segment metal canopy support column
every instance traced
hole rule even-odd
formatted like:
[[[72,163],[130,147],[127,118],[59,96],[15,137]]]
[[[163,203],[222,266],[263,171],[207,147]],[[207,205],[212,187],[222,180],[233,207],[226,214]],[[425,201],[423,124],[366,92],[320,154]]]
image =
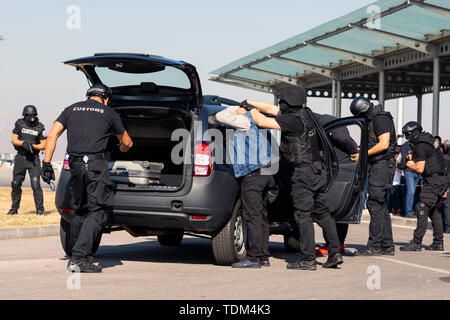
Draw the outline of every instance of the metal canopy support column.
[[[379,105],[380,103],[383,107],[383,111],[385,108],[384,104],[385,102],[385,72],[384,70],[380,70],[379,73],[379,95],[378,93],[379,101]]]
[[[341,80],[337,80],[336,83],[336,112],[335,116],[338,118],[342,117],[341,116],[341,111],[342,93],[341,84]]]
[[[370,33],[382,38],[392,41],[421,52],[428,54],[432,53],[432,45],[424,41],[389,32],[377,29],[373,29],[363,26],[356,24],[349,24],[349,27],[358,29],[368,33]]]
[[[440,58],[436,56],[433,60],[434,69],[433,74],[433,101],[432,124],[432,132],[434,136],[439,135],[439,115],[440,81]]]
[[[332,115],[335,116],[336,116],[336,81],[334,78],[332,81]]]
[[[422,93],[421,93],[417,95],[417,122],[422,125],[422,109],[423,97]]]

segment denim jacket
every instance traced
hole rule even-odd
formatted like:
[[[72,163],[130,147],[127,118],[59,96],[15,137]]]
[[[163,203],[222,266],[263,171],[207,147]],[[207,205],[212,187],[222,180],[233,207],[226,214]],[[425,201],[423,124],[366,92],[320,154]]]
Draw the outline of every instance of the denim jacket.
[[[270,130],[260,130],[254,121],[249,111],[245,115],[251,122],[249,130],[235,130],[233,138],[229,140],[229,144],[228,148],[230,155],[235,177],[237,178],[242,177],[264,167],[267,167],[271,165],[271,135]]]

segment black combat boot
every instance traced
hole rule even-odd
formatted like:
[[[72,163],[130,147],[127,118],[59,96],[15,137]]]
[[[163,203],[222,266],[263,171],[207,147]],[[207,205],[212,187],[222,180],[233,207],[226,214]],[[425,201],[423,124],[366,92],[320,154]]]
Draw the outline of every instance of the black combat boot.
[[[260,261],[260,265],[264,267],[270,267],[270,263],[269,258],[261,258]]]
[[[377,249],[368,247],[365,248],[360,250],[358,250],[354,252],[354,256],[381,256],[382,254],[382,253],[381,249]]]
[[[422,250],[421,245],[422,244],[415,242],[413,239],[411,242],[404,246],[399,248],[402,251],[414,251],[418,252]]]
[[[429,246],[426,247],[425,250],[432,251],[444,251],[444,247],[443,243],[434,242],[433,240],[433,243]]]
[[[389,248],[382,248],[381,250],[381,254],[383,255],[387,255],[394,256],[395,254],[395,246],[393,246]]]
[[[328,257],[327,261],[321,266],[324,268],[335,268],[339,265],[340,265],[344,262],[341,254],[340,253],[336,253],[333,255]]]
[[[16,209],[10,209],[7,214],[8,215],[17,215],[18,214],[18,210]]]
[[[71,258],[68,263],[67,270],[72,273],[78,272],[85,273],[101,273],[102,271],[102,267],[93,263],[91,259],[86,258],[76,259]]]
[[[287,269],[296,270],[306,270],[313,271],[317,269],[316,262],[315,260],[310,260],[312,261],[300,261],[292,263],[287,264]]]

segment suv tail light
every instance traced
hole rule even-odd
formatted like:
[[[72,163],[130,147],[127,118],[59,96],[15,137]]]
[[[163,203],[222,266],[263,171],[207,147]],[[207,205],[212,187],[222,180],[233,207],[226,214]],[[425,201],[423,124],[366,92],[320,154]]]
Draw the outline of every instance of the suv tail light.
[[[64,157],[63,166],[63,170],[66,171],[70,171],[69,160],[69,156],[67,153]]]
[[[194,164],[194,176],[208,176],[211,174],[213,166],[213,159],[210,147],[208,143],[204,142],[198,142],[195,149]]]

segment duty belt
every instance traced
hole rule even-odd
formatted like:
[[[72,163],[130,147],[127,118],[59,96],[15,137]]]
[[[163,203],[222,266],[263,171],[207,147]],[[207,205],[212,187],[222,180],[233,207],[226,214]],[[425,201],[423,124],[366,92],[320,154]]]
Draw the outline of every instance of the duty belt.
[[[106,160],[106,158],[105,154],[101,153],[96,153],[98,154],[88,154],[79,156],[75,156],[69,155],[70,160],[74,162],[81,162],[88,163],[89,161],[100,160]]]

